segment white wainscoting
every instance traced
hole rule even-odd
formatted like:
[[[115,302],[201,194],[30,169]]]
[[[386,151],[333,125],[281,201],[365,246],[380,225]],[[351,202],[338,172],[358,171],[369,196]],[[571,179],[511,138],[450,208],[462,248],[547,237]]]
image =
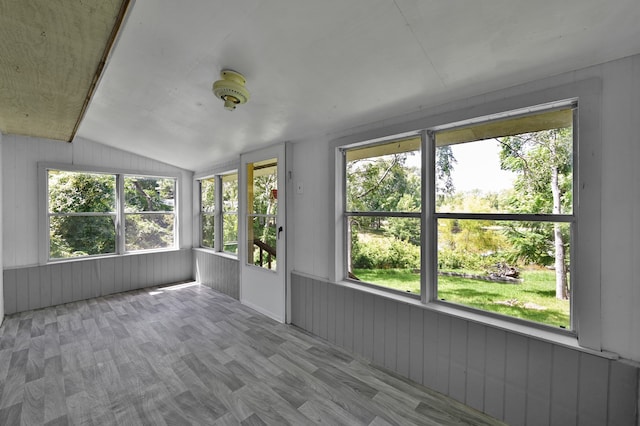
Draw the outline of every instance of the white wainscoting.
[[[154,252],[53,263],[27,267],[10,268],[4,270],[4,306],[6,314],[41,308],[137,289],[183,281],[192,279],[192,250],[181,250]]]
[[[237,259],[214,253],[210,251],[201,249],[193,249],[193,276],[197,282],[239,300],[239,264]]]
[[[612,360],[451,316],[332,283],[294,272],[291,276],[293,324],[390,370],[458,400],[511,425],[636,425],[636,409],[638,398],[638,368],[621,361]]]

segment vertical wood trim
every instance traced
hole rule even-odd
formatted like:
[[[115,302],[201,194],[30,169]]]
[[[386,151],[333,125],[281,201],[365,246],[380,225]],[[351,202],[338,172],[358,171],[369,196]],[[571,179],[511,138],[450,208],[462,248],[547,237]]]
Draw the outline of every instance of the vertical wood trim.
[[[384,367],[396,372],[397,366],[397,302],[390,300],[385,300],[384,307]]]
[[[336,324],[335,309],[336,305],[335,301],[336,297],[336,285],[327,284],[327,313],[328,317],[327,326],[327,338],[329,342],[335,343],[336,339]]]
[[[336,286],[336,296],[335,303],[336,307],[335,311],[336,323],[336,343],[340,346],[344,346],[345,323],[344,318],[344,314],[345,288],[341,286]]]
[[[379,365],[385,366],[385,299],[374,297],[373,324],[373,361]]]
[[[553,346],[553,358],[551,372],[552,379],[550,397],[551,402],[550,413],[550,425],[555,426],[577,425],[578,399],[579,365],[579,353],[562,347]]]
[[[438,363],[438,319],[439,315],[431,311],[424,311],[423,314],[424,321],[423,328],[423,379],[422,384],[433,389],[437,389]]]
[[[62,303],[66,303],[71,302],[74,298],[74,284],[72,272],[72,264],[60,264],[61,272],[61,276],[63,288],[62,297]]]
[[[636,418],[636,410],[633,409],[634,405],[638,399],[638,373],[637,369],[629,365],[618,362],[612,362],[610,370],[608,402],[608,420],[607,424],[614,425],[633,424]]]
[[[55,306],[63,303],[63,291],[62,270],[61,265],[51,265],[50,269],[51,281],[51,297],[50,306]]]
[[[319,321],[320,319],[319,336],[323,338],[323,339],[327,339],[328,335],[328,320],[327,309],[328,305],[327,300],[327,291],[328,283],[324,282],[319,283],[320,289],[320,300],[321,300],[319,308],[320,312]]]
[[[29,309],[28,292],[29,289],[28,284],[28,269],[21,269],[17,271],[16,280],[16,312],[20,312]]]
[[[437,320],[437,347],[436,374],[435,389],[440,392],[445,394],[449,394],[450,385],[449,381],[450,377],[451,359],[451,317],[445,315],[439,314]]]
[[[467,377],[465,393],[465,403],[470,406],[480,411],[484,411],[484,391],[486,371],[485,369],[486,359],[485,360],[487,338],[485,326],[471,322],[468,325],[467,350],[467,357],[466,361],[467,369]]]
[[[353,313],[354,307],[354,290],[346,288],[344,294],[344,341],[343,346],[349,351],[353,351],[354,327]]]
[[[418,383],[423,383],[423,326],[424,322],[423,315],[423,309],[411,305],[410,310],[409,353],[409,378]]]
[[[607,360],[585,353],[581,353],[580,357],[578,385],[578,424],[582,426],[585,425],[602,425],[606,424],[608,407],[608,388],[607,384],[609,379],[609,364]]]
[[[506,332],[488,327],[486,334],[485,378],[484,399],[484,408],[485,412],[499,419],[504,419],[505,390],[506,358]]]
[[[550,421],[550,407],[551,403],[549,396],[551,393],[551,386],[552,346],[548,343],[530,339],[529,346],[527,380],[527,387],[526,391],[527,399],[526,404],[527,408],[526,419],[526,424],[548,424]]]
[[[508,333],[506,341],[507,345],[505,372],[505,407],[504,420],[511,425],[525,425],[526,403],[527,375],[528,353],[528,339],[522,336]]]
[[[291,312],[291,325],[299,325],[299,290],[298,279],[299,279],[297,275],[291,275],[291,297],[292,301]],[[195,258],[194,267],[197,263],[198,251],[194,251]],[[195,266],[193,271],[196,271]]]
[[[313,307],[312,312],[312,333],[316,335],[320,335],[320,308],[321,304],[320,295],[320,283],[314,283],[309,290],[311,290]]]
[[[372,360],[374,351],[374,321],[375,299],[371,294],[365,293],[363,296],[363,354],[365,358]]]
[[[28,294],[27,292],[28,301],[27,303],[28,309],[37,309],[41,307],[41,297],[40,292],[41,288],[40,283],[40,276],[39,271],[37,267],[31,267],[27,269],[28,281]]]
[[[410,317],[410,306],[403,303],[397,303],[397,323],[396,327],[397,331],[396,366],[396,371],[400,374],[406,377],[409,377],[410,365],[410,328],[411,324]]]
[[[353,302],[353,352],[363,357],[364,347],[364,306],[363,293],[358,291],[354,291]]]
[[[40,287],[40,300],[39,307],[45,307],[52,306],[52,283],[51,268],[38,268],[39,275],[38,280],[38,284]]]
[[[468,332],[467,330],[468,322],[454,317],[451,321],[450,356],[449,394],[459,401],[466,402],[465,399],[467,383],[467,346]]]
[[[12,314],[17,312],[17,301],[18,297],[17,286],[17,270],[6,270],[3,275],[4,295],[4,300],[5,314]]]
[[[313,325],[313,305],[312,284],[309,278],[305,277],[303,278],[305,290],[305,328],[311,332]]]

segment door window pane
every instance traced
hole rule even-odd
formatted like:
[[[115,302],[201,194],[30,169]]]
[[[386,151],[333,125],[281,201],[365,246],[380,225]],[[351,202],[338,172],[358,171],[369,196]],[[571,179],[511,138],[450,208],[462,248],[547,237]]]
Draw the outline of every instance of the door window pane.
[[[248,263],[265,268],[275,270],[276,266],[277,218],[278,199],[277,176],[277,158],[268,160],[247,164],[247,206],[249,206],[247,237],[248,249]]]

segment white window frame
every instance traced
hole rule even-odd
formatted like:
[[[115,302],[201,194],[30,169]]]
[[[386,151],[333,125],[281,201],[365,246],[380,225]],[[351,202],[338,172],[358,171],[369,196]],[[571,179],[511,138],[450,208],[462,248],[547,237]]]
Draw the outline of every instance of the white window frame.
[[[424,140],[420,133],[415,134],[406,135],[381,142],[358,144],[352,146],[339,148],[342,156],[343,182],[343,188],[342,192],[343,202],[343,226],[346,232],[343,233],[343,248],[345,255],[343,263],[343,275],[346,280],[362,285],[381,289],[393,293],[416,299],[420,299],[423,292],[425,282],[424,273],[420,272],[420,294],[408,294],[405,292],[373,283],[354,280],[348,277],[349,267],[349,248],[350,242],[349,227],[348,223],[351,217],[388,217],[408,219],[418,219],[422,222],[424,206],[421,195],[421,205],[422,207],[420,212],[397,211],[350,211],[347,207],[347,178],[346,174],[347,166],[347,162],[346,158],[349,151],[364,147],[369,147],[373,148],[377,146],[398,142],[400,143],[411,140],[420,139],[419,150],[420,155],[424,157]],[[420,185],[424,185],[424,171],[421,166],[421,172],[423,179]],[[421,241],[424,242],[424,233],[422,230],[421,235]],[[421,253],[421,264],[424,260]]]
[[[220,182],[220,190],[219,219],[220,227],[219,225],[220,243],[220,252],[233,256],[237,256],[237,254],[239,247],[238,235],[239,231],[239,196],[240,191],[239,180],[239,175],[238,170],[218,175],[218,178]],[[235,175],[235,177],[237,187],[236,210],[226,212],[224,202],[224,176]],[[224,250],[225,245],[224,236],[224,220],[225,216],[235,216],[236,222],[236,253],[231,252]]]
[[[179,197],[180,175],[168,173],[161,174],[128,170],[114,169],[58,163],[38,163],[39,241],[40,239],[39,258],[41,264],[73,261],[87,259],[142,253],[158,252],[176,250],[178,246],[179,234]],[[115,217],[116,248],[114,253],[101,254],[64,258],[50,258],[49,192],[48,183],[48,174],[49,170],[78,173],[114,175],[116,179],[115,195],[116,199],[116,211],[107,214]],[[157,212],[125,213],[124,182],[125,177],[139,177],[174,180],[174,212]],[[158,248],[128,251],[125,250],[125,218],[127,214],[146,214],[149,213],[173,214],[173,245],[163,248]]]
[[[486,213],[436,212],[435,205],[435,182],[431,180],[428,190],[428,199],[426,204],[430,206],[427,215],[428,220],[424,229],[427,243],[431,254],[425,267],[431,273],[428,281],[430,298],[430,302],[451,305],[451,303],[438,298],[437,277],[435,273],[438,269],[437,260],[437,227],[438,219],[485,220],[508,220],[516,222],[561,223],[568,224],[571,230],[570,235],[574,236],[577,220],[577,216],[575,206],[579,204],[579,196],[576,190],[580,172],[579,159],[577,153],[579,144],[577,130],[572,135],[573,192],[572,197],[574,207],[571,213],[558,214]],[[436,136],[439,131],[471,127],[491,122],[523,117],[537,114],[562,110],[572,110],[572,128],[577,128],[577,112],[579,108],[577,99],[569,99],[544,105],[538,105],[520,110],[508,111],[496,115],[476,118],[429,129],[425,132],[428,146],[428,153],[427,160],[430,179],[435,176],[435,166]],[[462,305],[455,305],[459,308],[480,312],[486,315],[503,318],[532,327],[553,328],[553,326],[540,323],[536,323],[507,315],[502,315],[488,311]],[[558,332],[575,335],[575,330],[573,322],[573,312],[570,312],[570,329],[559,328]],[[573,308],[574,285],[570,284],[570,303]],[[570,277],[575,277],[574,262],[570,261]],[[571,241],[572,252],[571,259],[575,250],[573,237]]]
[[[393,294],[381,288],[372,289],[350,282],[345,274],[344,262],[346,258],[344,213],[344,170],[341,150],[345,148],[388,141],[421,132],[423,136],[422,234],[424,242],[422,256],[425,272],[422,279],[420,307],[540,338],[568,346],[587,348],[598,352],[602,350],[601,325],[601,193],[602,125],[601,121],[602,83],[600,79],[594,78],[555,87],[547,87],[529,93],[520,88],[506,90],[467,101],[462,108],[456,109],[455,105],[436,109],[433,114],[407,123],[393,124],[385,128],[370,130],[364,134],[346,136],[332,142],[330,163],[333,168],[330,185],[335,230],[332,235],[334,255],[329,259],[333,264],[329,278],[335,282],[390,298],[412,303],[409,297]],[[578,105],[573,132],[579,141],[574,150],[574,210],[575,222],[572,245],[572,336],[562,330],[544,326],[540,327],[505,316],[498,317],[480,310],[474,310],[438,303],[433,284],[433,264],[435,245],[433,241],[434,230],[429,229],[435,221],[430,193],[435,186],[431,172],[434,160],[426,131],[461,122],[473,123],[479,116],[482,120],[506,118],[514,112],[534,112],[537,105],[545,109],[563,105],[569,101],[576,101]]]
[[[216,214],[218,203],[218,185],[216,176],[208,176],[196,180],[198,189],[198,196],[199,226],[198,239],[200,248],[211,250],[215,250],[217,237]],[[213,180],[214,186],[214,212],[206,212],[203,210],[202,199],[202,182],[206,180]],[[213,217],[214,221],[214,242],[213,246],[205,245],[204,243],[203,232],[204,218],[205,216]]]
[[[237,258],[237,253],[224,251],[223,230],[224,211],[223,200],[223,188],[222,177],[228,175],[235,175],[239,177],[239,173],[237,169],[211,174],[207,174],[195,178],[194,181],[198,192],[197,201],[198,217],[197,224],[198,240],[198,245],[200,249]],[[202,236],[203,216],[205,215],[202,209],[202,198],[201,181],[213,179],[215,184],[214,191],[215,197],[213,214],[208,213],[206,214],[214,217],[214,247],[203,246]],[[237,211],[235,216],[238,217]]]

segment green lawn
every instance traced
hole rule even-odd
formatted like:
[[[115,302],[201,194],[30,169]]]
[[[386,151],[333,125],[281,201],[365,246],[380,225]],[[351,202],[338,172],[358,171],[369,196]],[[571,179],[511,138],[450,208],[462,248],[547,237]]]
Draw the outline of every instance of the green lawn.
[[[569,316],[570,306],[569,301],[563,301],[555,298],[555,276],[553,271],[539,270],[521,272],[524,281],[520,284],[505,284],[457,277],[439,276],[438,281],[438,298],[444,300],[494,312],[554,326],[569,328]],[[355,269],[354,274],[361,280],[419,295],[419,275],[407,270],[390,269],[386,270],[365,270]]]

